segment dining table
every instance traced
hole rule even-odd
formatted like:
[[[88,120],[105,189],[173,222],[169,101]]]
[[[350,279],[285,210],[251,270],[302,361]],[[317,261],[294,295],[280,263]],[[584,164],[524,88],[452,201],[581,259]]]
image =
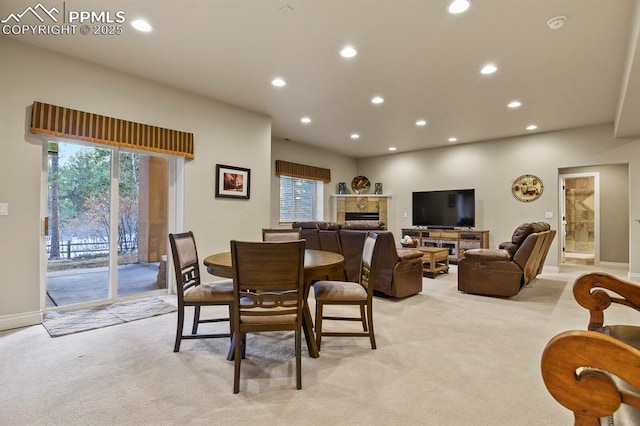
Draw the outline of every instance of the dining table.
[[[340,254],[332,252],[318,250],[306,249],[304,259],[304,278],[305,284],[303,298],[303,314],[302,325],[310,357],[316,358],[320,355],[313,329],[313,321],[308,301],[309,292],[314,282],[321,280],[345,280],[344,263],[344,257]],[[226,278],[233,278],[232,260],[230,252],[222,252],[207,256],[203,262],[206,267],[208,272],[213,275]]]

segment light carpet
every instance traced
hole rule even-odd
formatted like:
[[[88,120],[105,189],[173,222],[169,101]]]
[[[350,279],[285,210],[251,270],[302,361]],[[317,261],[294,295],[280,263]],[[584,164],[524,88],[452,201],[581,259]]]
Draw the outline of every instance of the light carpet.
[[[56,337],[110,326],[129,322],[173,312],[177,310],[176,306],[169,303],[158,297],[148,297],[84,309],[69,311],[52,311],[45,313],[42,324],[52,337]]]
[[[324,338],[319,358],[310,358],[303,348],[302,389],[296,391],[293,337],[290,333],[250,334],[247,340],[247,358],[243,360],[239,394],[233,394],[233,363],[226,360],[230,339],[184,340],[178,353],[173,352],[176,313],[52,339],[40,325],[0,332],[0,425],[130,426],[135,425],[292,425],[385,426],[394,425],[461,426],[561,426],[574,424],[572,414],[551,397],[540,376],[540,358],[547,341],[558,333],[570,329],[586,329],[590,316],[573,299],[571,285],[583,267],[569,273],[544,273],[513,298],[507,299],[469,295],[457,291],[457,272],[454,264],[449,274],[432,279],[425,278],[422,293],[404,300],[374,298],[374,321],[378,350],[371,349],[367,338]],[[637,312],[622,306],[619,313],[605,316],[608,323],[637,323]],[[224,306],[203,308],[203,317],[228,314]],[[228,330],[227,323],[201,325],[204,331]],[[193,310],[189,308],[185,328],[188,333]],[[351,307],[337,307],[340,314]],[[312,294],[310,300],[312,311],[315,305]]]

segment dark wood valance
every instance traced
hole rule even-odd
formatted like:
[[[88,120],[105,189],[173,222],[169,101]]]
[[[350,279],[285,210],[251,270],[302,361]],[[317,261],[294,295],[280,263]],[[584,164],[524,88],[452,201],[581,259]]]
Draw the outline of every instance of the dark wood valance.
[[[190,158],[194,158],[193,134],[124,120],[35,101],[32,108],[31,123],[31,133],[131,148],[168,154],[178,155]]]
[[[331,181],[331,170],[323,168],[301,164],[294,163],[281,160],[276,160],[276,175],[283,175],[301,178],[319,180],[328,183]]]

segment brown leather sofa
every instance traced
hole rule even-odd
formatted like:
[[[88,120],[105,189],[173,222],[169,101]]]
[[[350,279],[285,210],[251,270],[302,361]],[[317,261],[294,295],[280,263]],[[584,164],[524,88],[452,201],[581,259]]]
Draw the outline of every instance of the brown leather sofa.
[[[522,224],[514,232],[511,241],[501,243],[498,249],[471,249],[465,251],[463,257],[458,264],[458,290],[468,293],[495,296],[508,297],[516,295],[522,287],[530,282],[541,272],[550,246],[556,233],[548,223],[540,222]]]
[[[379,246],[373,264],[370,281],[376,291],[397,298],[402,298],[417,294],[422,291],[422,253],[416,250],[396,248],[395,240],[392,232],[388,231],[383,221],[348,221],[340,223],[334,222],[314,221],[310,222],[293,222],[292,227],[301,229],[302,238],[306,239],[306,248],[336,252],[342,254],[345,259],[345,280],[350,281],[359,281],[360,264],[365,238],[368,232],[372,231],[377,233]]]

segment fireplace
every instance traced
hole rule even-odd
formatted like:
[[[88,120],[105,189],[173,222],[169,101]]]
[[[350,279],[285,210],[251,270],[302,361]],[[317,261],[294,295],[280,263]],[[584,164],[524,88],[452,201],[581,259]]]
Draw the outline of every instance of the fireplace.
[[[335,201],[333,204],[333,218],[338,222],[343,222],[347,220],[379,220],[388,223],[388,212],[387,205],[389,196],[374,194],[366,194],[362,195],[354,194],[337,194],[332,196]]]
[[[345,220],[349,221],[362,220],[379,220],[380,216],[378,212],[345,212]]]

